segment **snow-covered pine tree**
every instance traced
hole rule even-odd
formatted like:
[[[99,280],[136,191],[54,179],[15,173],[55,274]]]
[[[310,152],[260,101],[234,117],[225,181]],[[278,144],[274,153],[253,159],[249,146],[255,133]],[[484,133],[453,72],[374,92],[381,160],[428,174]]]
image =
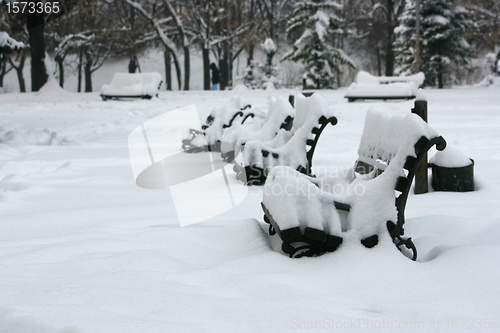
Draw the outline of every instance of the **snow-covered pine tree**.
[[[257,69],[255,61],[252,59],[250,59],[247,65],[243,70],[243,83],[247,88],[252,89],[258,89],[261,87],[260,80],[261,82],[260,78],[258,78],[256,74]]]
[[[292,50],[285,55],[282,60],[302,61],[305,66],[305,77],[316,89],[333,88],[340,70],[341,65],[346,64],[354,68],[355,66],[353,62],[345,53],[342,49],[334,47],[334,43],[337,42],[336,37],[346,36],[346,28],[343,21],[335,14],[343,8],[337,1],[321,0],[309,0],[295,3],[293,14],[288,22],[286,34],[290,39],[300,34],[300,36],[295,42]]]
[[[456,65],[467,65],[467,59],[471,54],[469,45],[463,37],[464,33],[469,29],[473,29],[475,25],[472,14],[457,4],[458,0],[421,0],[420,16],[421,20],[420,29],[420,42],[421,70],[426,74],[426,84],[433,85],[443,88],[449,78],[449,68],[452,63]],[[405,74],[416,73],[416,33],[415,0],[408,0],[400,25],[396,30],[397,37],[396,44],[396,52],[397,72]]]

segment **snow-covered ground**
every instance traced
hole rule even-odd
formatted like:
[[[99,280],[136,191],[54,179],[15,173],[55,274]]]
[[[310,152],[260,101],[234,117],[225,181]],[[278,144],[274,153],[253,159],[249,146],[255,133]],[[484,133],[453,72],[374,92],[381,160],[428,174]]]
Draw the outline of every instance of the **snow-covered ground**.
[[[213,107],[221,106],[237,93],[258,108],[265,108],[270,94],[287,97],[290,91],[188,92],[161,92],[159,98],[148,101],[101,101],[97,93],[81,94],[52,91],[0,95],[0,332],[281,332],[302,330],[405,331],[497,331],[500,324],[500,96],[498,88],[467,88],[426,91],[429,102],[429,123],[447,140],[448,145],[459,149],[475,161],[476,191],[467,193],[433,192],[408,198],[406,234],[412,237],[419,251],[419,262],[414,262],[401,255],[386,234],[374,249],[366,249],[357,241],[347,239],[337,251],[317,258],[292,259],[271,250],[262,221],[262,188],[251,188],[249,196],[233,210],[207,222],[181,228],[177,221],[169,191],[142,189],[135,185],[128,154],[127,137],[131,131],[145,121],[168,111],[195,103],[203,120]],[[410,111],[413,101],[347,103],[343,96],[345,90],[321,92],[340,121],[336,126],[327,128],[321,137],[315,156],[314,167],[348,168],[355,160],[366,111],[371,108],[402,116]]]

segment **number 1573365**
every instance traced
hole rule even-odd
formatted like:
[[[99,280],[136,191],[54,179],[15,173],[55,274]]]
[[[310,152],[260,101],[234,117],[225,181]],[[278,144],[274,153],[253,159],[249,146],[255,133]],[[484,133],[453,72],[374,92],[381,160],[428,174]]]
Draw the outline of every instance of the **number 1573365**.
[[[8,14],[28,13],[32,14],[36,13],[41,14],[41,13],[48,14],[52,13],[56,14],[60,12],[61,9],[58,2],[46,2],[38,1],[22,2],[15,1],[11,2],[6,2],[7,10]]]

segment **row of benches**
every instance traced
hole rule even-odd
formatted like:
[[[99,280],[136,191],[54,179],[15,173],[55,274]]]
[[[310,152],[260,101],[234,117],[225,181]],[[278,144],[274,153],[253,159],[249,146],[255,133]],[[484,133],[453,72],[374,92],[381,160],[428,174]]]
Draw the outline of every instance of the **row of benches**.
[[[277,234],[282,241],[281,250],[291,257],[314,256],[333,251],[342,243],[342,232],[355,228],[360,234],[362,244],[368,248],[377,245],[380,226],[384,224],[398,248],[412,251],[410,257],[415,261],[417,253],[411,238],[403,238],[404,212],[411,184],[418,166],[428,150],[435,145],[438,150],[443,150],[447,142],[417,116],[411,114],[403,118],[370,111],[367,115],[355,165],[351,170],[333,177],[316,178],[311,175],[313,155],[321,134],[328,124],[337,125],[337,120],[319,94],[313,94],[310,98],[298,97],[295,110],[283,99],[274,100],[274,107],[258,131],[252,132],[242,125],[256,114],[249,112],[251,105],[242,105],[239,99],[233,100],[219,112],[209,115],[202,130],[191,129],[189,135],[183,142],[183,150],[192,153],[203,151],[221,151],[225,161],[235,161],[236,177],[248,185],[265,185],[263,201],[264,220],[269,223],[270,234]],[[346,96],[350,101],[368,98],[414,98],[416,87],[423,83],[423,75],[402,78],[388,77],[374,77],[364,72],[359,72],[357,81],[347,91]],[[101,95],[104,100],[115,98],[150,98],[156,95],[161,84],[161,76],[157,73],[130,74],[116,73],[110,85],[104,87]],[[284,194],[274,190],[276,186],[295,190],[295,195]],[[305,200],[298,191],[305,186],[310,192]],[[332,185],[342,189],[342,193],[331,193]],[[362,186],[364,193],[354,193],[354,186]],[[234,128],[232,133],[223,137],[224,130]]]
[[[405,117],[390,116],[370,110],[367,115],[355,165],[350,171],[336,177],[316,178],[311,175],[312,159],[321,133],[328,124],[335,125],[338,121],[319,94],[314,94],[311,98],[298,97],[293,120],[293,127],[284,129],[285,116],[290,117],[290,111],[281,112],[281,123],[274,119],[281,127],[275,127],[273,135],[287,139],[273,146],[273,140],[265,142],[248,138],[235,144],[234,140],[228,144],[232,149],[222,153],[228,162],[234,159],[234,167],[238,178],[248,185],[265,185],[262,207],[272,235],[276,231],[282,242],[281,250],[292,257],[314,256],[335,250],[342,243],[342,232],[353,228],[358,230],[362,236],[361,243],[369,248],[377,245],[380,226],[384,224],[399,249],[409,249],[411,259],[416,259],[416,249],[411,240],[403,237],[404,212],[411,185],[418,166],[428,150],[435,145],[438,150],[443,150],[447,143],[418,116],[411,114]],[[298,193],[302,187],[319,189],[305,200]],[[279,195],[273,186],[288,186],[295,195]],[[297,208],[307,210],[314,206],[320,210],[315,213],[310,212],[300,219]],[[368,192],[358,195],[352,195],[354,186],[361,186]],[[336,184],[346,193],[333,193],[329,191]],[[293,217],[282,213],[288,211],[297,212]],[[338,215],[343,217],[335,221],[331,220]],[[321,209],[325,209],[329,213],[320,214]],[[221,145],[216,146],[212,143],[211,147],[220,149]],[[378,216],[375,212],[387,212]],[[282,102],[280,110],[286,109]],[[366,218],[374,220],[369,222]]]

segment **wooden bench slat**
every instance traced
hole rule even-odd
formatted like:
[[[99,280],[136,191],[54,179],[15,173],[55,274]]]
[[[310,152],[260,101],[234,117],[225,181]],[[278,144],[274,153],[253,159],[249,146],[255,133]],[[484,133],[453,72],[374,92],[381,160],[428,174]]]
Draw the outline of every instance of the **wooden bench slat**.
[[[303,235],[302,234],[300,227],[299,227],[288,228],[290,229],[281,230],[277,229],[278,234],[283,241],[288,242],[299,238]]]
[[[319,242],[323,242],[326,236],[325,232],[322,230],[317,229],[308,227],[307,226],[304,232],[304,237],[311,240]]]
[[[335,201],[334,202],[335,207],[337,210],[341,210],[349,212],[351,208],[352,207],[348,204],[343,203]]]

